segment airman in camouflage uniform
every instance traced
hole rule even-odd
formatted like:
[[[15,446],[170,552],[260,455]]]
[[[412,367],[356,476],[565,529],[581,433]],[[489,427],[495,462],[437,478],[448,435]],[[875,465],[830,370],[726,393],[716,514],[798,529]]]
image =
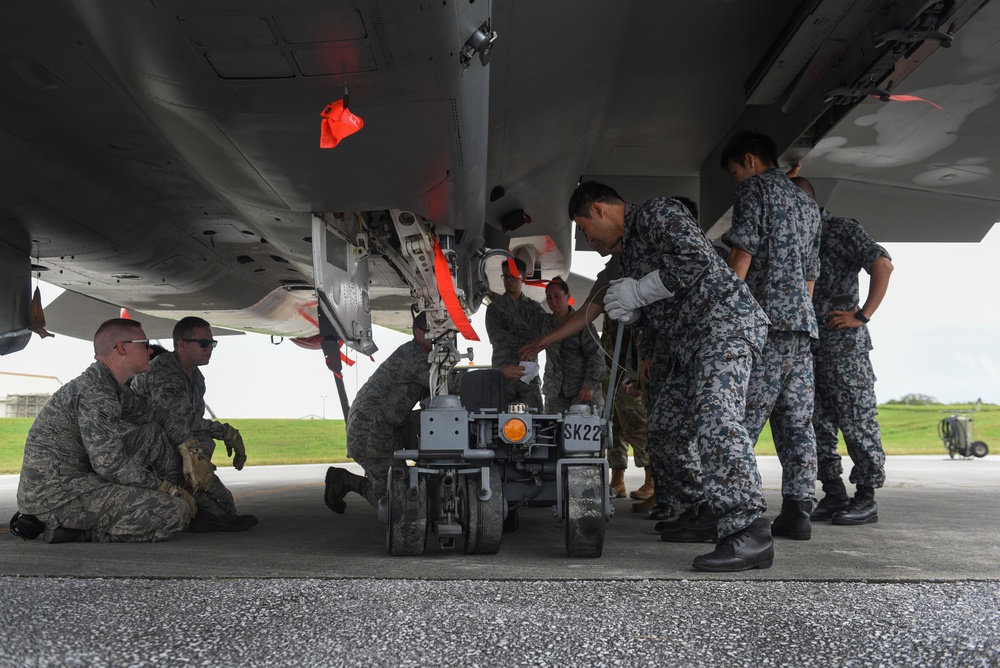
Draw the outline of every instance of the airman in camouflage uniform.
[[[809,515],[815,505],[816,439],[812,421],[815,388],[810,342],[819,335],[809,287],[819,276],[820,217],[817,205],[776,166],[777,156],[773,142],[767,136],[747,132],[736,135],[722,152],[722,166],[736,176],[737,186],[731,230],[722,237],[731,248],[728,263],[745,282],[771,322],[762,358],[754,369],[747,399],[745,428],[756,441],[770,415],[773,438],[782,469],[782,510],[772,526],[772,534],[803,540],[811,538]]]
[[[379,367],[359,391],[351,408],[346,422],[347,454],[363,467],[366,476],[358,476],[338,467],[329,467],[326,478],[325,502],[333,511],[342,514],[346,508],[344,497],[349,490],[364,496],[374,508],[387,493],[389,468],[395,463],[393,453],[397,450],[415,447],[419,427],[416,421],[417,415],[413,410],[415,404],[430,395],[430,364],[428,357],[433,344],[425,337],[428,331],[426,317],[422,312],[415,320],[413,327],[414,339],[397,348]]]
[[[44,541],[51,542],[90,540],[97,542],[144,542],[165,540],[186,528],[195,510],[195,501],[184,489],[176,446],[194,436],[183,422],[123,385],[134,373],[148,369],[149,348],[140,324],[133,320],[113,319],[102,324],[93,338],[97,361],[55,393],[39,413],[27,436],[17,495],[20,512],[36,516],[45,524]]]
[[[540,336],[552,325],[539,303],[525,296],[522,291],[526,266],[523,260],[518,259],[503,263],[502,270],[505,292],[501,295],[495,295],[486,311],[485,322],[492,350],[492,366],[502,371],[507,379],[507,403],[525,403],[529,408],[544,409],[539,376],[534,377],[528,384],[521,380],[524,372],[518,350],[527,343]],[[516,265],[517,272],[510,271],[510,262]]]
[[[814,522],[832,519],[835,524],[848,525],[870,524],[878,521],[877,506],[874,501],[874,490],[883,486],[885,478],[885,457],[881,441],[874,384],[876,380],[869,357],[872,344],[866,324],[880,304],[886,292],[893,267],[889,253],[871,238],[857,220],[834,216],[823,208],[820,257],[823,268],[813,293],[813,304],[820,320],[819,338],[813,345],[816,381],[813,423],[816,432],[818,461],[818,480],[822,483],[825,495],[810,517]],[[838,430],[842,432],[848,453],[854,463],[849,481],[857,486],[855,497],[850,502],[842,479],[843,467],[837,448]],[[861,307],[858,276],[862,269],[871,276],[866,302]],[[816,195],[807,179],[795,178],[794,182],[814,199]]]
[[[151,360],[149,372],[137,374],[130,382],[130,387],[139,394],[153,399],[168,412],[187,422],[189,428],[199,440],[195,449],[210,462],[215,449],[215,439],[225,440],[229,455],[234,455],[234,468],[241,470],[246,460],[245,448],[240,433],[229,424],[205,418],[205,379],[198,367],[208,364],[216,344],[209,323],[201,318],[190,316],[177,321],[173,331],[174,351],[161,353]],[[252,528],[258,521],[251,515],[239,516],[231,493],[217,476],[209,472],[211,479],[204,482],[206,492],[196,496],[204,513],[192,524],[192,531],[221,530],[232,531]]]
[[[752,441],[742,424],[746,392],[751,370],[766,337],[767,319],[743,284],[728,270],[684,205],[671,198],[655,198],[639,206],[626,204],[614,190],[597,182],[581,183],[570,200],[569,213],[594,245],[594,239],[611,249],[621,240],[623,277],[612,283],[604,300],[607,314],[622,322],[641,322],[644,358],[652,360],[649,390],[650,403],[647,431],[651,458],[662,460],[671,477],[671,490],[680,505],[698,504],[705,497],[720,519],[717,526],[719,542],[714,552],[695,558],[694,567],[700,570],[731,571],[770,567],[774,553],[767,520],[762,517],[765,507]]]
[[[545,411],[551,413],[565,413],[572,404],[589,404],[600,410],[603,406],[601,391],[602,382],[607,374],[603,352],[593,325],[588,325],[584,330],[565,339],[547,355],[544,379]],[[546,287],[547,304],[552,311],[551,326],[555,327],[575,311],[568,303],[570,294],[568,287],[560,277],[554,277]]]

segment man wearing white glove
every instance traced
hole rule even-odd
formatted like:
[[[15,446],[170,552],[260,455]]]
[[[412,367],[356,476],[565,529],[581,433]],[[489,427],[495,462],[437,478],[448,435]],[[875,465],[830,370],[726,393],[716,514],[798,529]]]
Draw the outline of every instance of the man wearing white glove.
[[[192,431],[200,437],[197,443],[181,444],[187,450],[180,453],[186,473],[192,469],[200,470],[207,479],[197,484],[188,476],[191,486],[205,491],[197,496],[200,511],[189,527],[192,532],[243,531],[257,525],[257,519],[252,515],[238,515],[232,495],[217,476],[201,467],[193,466],[197,462],[210,462],[215,448],[215,440],[223,440],[237,470],[241,470],[247,459],[244,443],[239,431],[229,424],[205,418],[205,379],[198,367],[209,364],[216,344],[209,323],[199,317],[189,316],[178,321],[173,330],[174,351],[158,355],[150,362],[149,371],[132,378],[131,388],[140,395],[151,397],[167,410],[177,415],[185,416]]]
[[[771,566],[774,557],[769,522],[761,516],[766,508],[752,442],[743,425],[745,402],[750,373],[766,337],[768,321],[744,284],[729,270],[683,204],[672,198],[655,198],[638,206],[627,204],[610,186],[588,181],[574,190],[567,212],[591,241],[611,249],[621,242],[622,279],[611,286],[605,299],[605,311],[622,321],[637,322],[643,333],[643,358],[652,361],[649,382],[648,446],[651,457],[671,473],[678,504],[696,517],[703,498],[718,521],[709,523],[710,531],[680,524],[678,532],[686,543],[718,539],[717,549],[694,560],[695,569],[710,571],[737,571]],[[663,539],[673,542],[674,538],[664,531]]]

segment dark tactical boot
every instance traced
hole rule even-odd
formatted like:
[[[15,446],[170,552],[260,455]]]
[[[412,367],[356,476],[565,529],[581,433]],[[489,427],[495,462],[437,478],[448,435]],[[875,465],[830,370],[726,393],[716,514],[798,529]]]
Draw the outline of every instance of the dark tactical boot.
[[[367,481],[365,477],[356,475],[344,469],[331,466],[326,473],[324,498],[327,506],[333,511],[342,515],[346,509],[346,503],[344,499],[347,493],[353,491],[364,496],[364,486]]]
[[[813,504],[811,499],[799,500],[784,496],[780,513],[771,524],[771,532],[772,536],[788,537],[794,540],[809,540],[811,536],[810,512]]]
[[[46,526],[43,533],[43,542],[53,544],[75,542],[91,542],[92,538],[92,534],[91,530],[84,530],[61,527],[50,526]]]
[[[716,572],[737,572],[754,568],[765,569],[772,566],[774,553],[769,521],[762,517],[755,520],[746,528],[722,539],[712,553],[697,556],[692,564],[694,568],[701,571]]]
[[[833,524],[850,526],[877,523],[878,519],[877,505],[874,500],[874,488],[869,486],[857,485],[855,496],[850,501],[846,509],[835,514],[832,519]]]
[[[817,522],[828,521],[832,519],[833,515],[842,510],[846,509],[849,503],[849,498],[843,480],[839,477],[832,481],[824,481],[822,484],[824,496],[810,516],[811,520]]]
[[[9,523],[10,533],[25,540],[33,540],[43,533],[46,527],[38,518],[33,515],[22,513],[16,510]]]
[[[695,515],[686,521],[677,529],[661,531],[661,540],[668,542],[690,543],[703,542],[714,542],[717,538],[718,518],[708,503],[702,503],[698,507]]]
[[[674,518],[658,521],[655,527],[655,532],[660,533],[667,531],[676,531],[682,528],[688,522],[692,520],[696,517],[700,504],[686,509]]]
[[[647,515],[647,519],[658,521],[668,520],[675,516],[671,505],[667,504],[662,504],[657,503],[651,511]]]

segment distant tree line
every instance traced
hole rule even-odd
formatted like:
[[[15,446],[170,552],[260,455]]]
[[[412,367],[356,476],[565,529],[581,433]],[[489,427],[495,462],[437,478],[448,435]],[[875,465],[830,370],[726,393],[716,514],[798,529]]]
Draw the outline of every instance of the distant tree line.
[[[913,393],[905,395],[899,399],[888,400],[887,404],[900,405],[939,405],[940,403],[936,398],[928,395],[917,393]]]

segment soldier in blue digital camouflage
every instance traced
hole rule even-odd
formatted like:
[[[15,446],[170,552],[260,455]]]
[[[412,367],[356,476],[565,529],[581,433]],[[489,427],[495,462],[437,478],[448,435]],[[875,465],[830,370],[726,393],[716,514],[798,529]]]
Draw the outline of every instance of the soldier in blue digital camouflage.
[[[215,447],[215,439],[223,440],[237,470],[242,470],[247,458],[244,443],[239,431],[229,424],[205,418],[205,379],[198,367],[209,364],[217,342],[207,321],[190,315],[177,322],[173,330],[174,351],[157,355],[151,360],[149,372],[137,374],[130,383],[130,387],[139,394],[152,398],[168,412],[186,421],[199,440],[180,452],[186,474],[199,481],[192,484],[205,493],[195,496],[199,503],[199,513],[188,528],[194,532],[241,531],[250,529],[258,523],[254,515],[239,515],[231,493],[214,473],[215,467],[211,462]]]
[[[413,321],[413,339],[398,348],[381,364],[359,391],[349,412],[346,423],[347,454],[363,467],[366,476],[359,476],[339,467],[329,467],[326,477],[325,500],[328,508],[342,515],[346,508],[345,496],[350,491],[363,496],[374,508],[387,493],[389,468],[397,461],[393,458],[394,451],[415,447],[419,428],[418,415],[413,409],[417,403],[430,395],[430,364],[428,357],[433,343],[426,337],[429,331],[425,312],[421,313]]]
[[[811,297],[812,288],[819,275],[820,216],[818,206],[777,167],[777,151],[773,141],[765,135],[751,132],[736,133],[721,153],[721,166],[735,176],[737,186],[731,230],[722,237],[731,248],[727,263],[746,283],[771,322],[761,361],[755,366],[748,393],[745,426],[755,441],[769,418],[782,473],[782,510],[772,524],[772,534],[806,541],[812,536],[809,516],[815,504],[815,483],[817,470],[816,439],[812,421],[814,398],[814,375],[810,342],[819,335]]]
[[[150,349],[139,321],[117,318],[104,322],[94,335],[95,362],[79,376],[59,389],[43,407],[27,435],[17,495],[19,513],[34,516],[44,524],[43,541],[51,543],[79,541],[110,542],[139,542],[162,541],[185,529],[197,510],[196,502],[184,486],[176,445],[185,443],[194,436],[187,424],[125,386],[130,377],[148,369]]]
[[[525,280],[526,263],[519,259],[511,259],[502,263],[501,271],[504,288],[504,294],[491,294],[491,302],[486,311],[485,322],[488,336],[492,349],[492,366],[502,372],[507,380],[507,404],[524,403],[530,408],[543,409],[543,403],[539,375],[526,383],[522,380],[525,375],[525,369],[521,364],[519,349],[524,345],[542,335],[549,327],[549,320],[539,303],[527,297],[522,292]]]
[[[545,410],[549,413],[565,413],[572,404],[589,404],[600,410],[603,406],[601,386],[606,374],[604,354],[593,325],[589,325],[580,332],[566,338],[547,355],[544,379]],[[570,295],[569,287],[561,277],[557,276],[550,280],[546,288],[546,299],[548,307],[552,311],[553,327],[566,320],[575,310],[568,302]]]
[[[613,281],[605,297],[606,314],[622,322],[640,322],[650,401],[647,431],[650,456],[663,461],[679,504],[696,504],[705,498],[718,516],[716,550],[694,558],[694,568],[707,571],[738,571],[772,566],[773,548],[752,441],[743,425],[746,392],[751,370],[767,335],[767,319],[744,285],[727,268],[685,206],[672,198],[655,198],[638,206],[627,204],[612,188],[593,181],[579,185],[570,199],[569,213],[593,244],[595,239],[610,249],[621,243],[622,278]]]
[[[837,525],[864,525],[879,521],[874,489],[882,487],[885,479],[885,457],[881,441],[874,384],[876,379],[868,356],[872,346],[867,324],[885,296],[893,266],[888,252],[872,238],[856,220],[834,216],[823,208],[820,254],[822,269],[813,294],[813,303],[820,322],[819,338],[813,345],[816,380],[816,402],[813,420],[817,440],[818,474],[825,495],[811,515],[813,522],[830,520]],[[837,448],[839,431],[843,434],[848,453],[854,463],[849,479],[856,487],[854,498],[849,500],[842,477],[843,467]],[[866,301],[860,308],[859,273],[863,269],[870,277]],[[803,177],[797,177],[792,180],[815,200],[813,185]]]

